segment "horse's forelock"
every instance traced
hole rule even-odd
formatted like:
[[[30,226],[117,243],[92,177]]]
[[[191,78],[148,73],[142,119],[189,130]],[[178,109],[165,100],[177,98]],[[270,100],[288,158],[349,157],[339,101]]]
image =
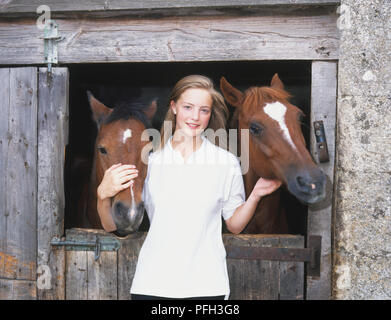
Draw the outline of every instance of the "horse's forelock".
[[[258,109],[266,103],[275,102],[277,101],[285,104],[291,96],[288,92],[282,89],[278,89],[269,87],[252,87],[245,91],[245,100],[243,105],[243,109],[244,113],[250,115],[260,110]]]
[[[109,117],[105,120],[105,124],[108,124],[118,120],[127,120],[132,117],[142,122],[147,129],[151,127],[150,121],[145,113],[146,105],[138,102],[133,102],[131,103],[121,103],[116,106],[113,110]]]

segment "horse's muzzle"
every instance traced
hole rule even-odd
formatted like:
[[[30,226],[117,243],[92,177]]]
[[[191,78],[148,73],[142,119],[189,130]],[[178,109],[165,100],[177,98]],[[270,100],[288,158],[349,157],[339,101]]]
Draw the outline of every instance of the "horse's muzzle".
[[[131,208],[120,201],[115,201],[112,206],[112,216],[115,223],[117,227],[117,233],[122,235],[126,235],[137,231],[143,219],[144,213],[144,204],[145,203],[141,202],[137,204],[132,203]]]
[[[301,201],[309,204],[313,204],[318,202],[324,199],[326,195],[326,176],[320,169],[316,168],[309,170],[301,170],[287,179],[288,183],[287,186],[289,191],[297,198]]]

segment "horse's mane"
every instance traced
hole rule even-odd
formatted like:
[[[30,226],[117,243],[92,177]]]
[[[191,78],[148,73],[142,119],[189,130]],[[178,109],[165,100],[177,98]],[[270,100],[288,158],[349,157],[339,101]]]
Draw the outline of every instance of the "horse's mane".
[[[248,113],[252,113],[256,111],[256,108],[262,106],[266,103],[277,101],[287,101],[291,96],[286,90],[269,87],[252,87],[247,89],[245,93],[245,100],[243,106],[244,112]]]
[[[151,123],[149,119],[145,113],[145,110],[147,107],[145,103],[137,102],[133,102],[129,103],[129,102],[124,101],[117,104],[110,115],[105,121],[105,125],[115,121],[120,120],[127,120],[132,117],[142,122],[146,128],[152,128]]]

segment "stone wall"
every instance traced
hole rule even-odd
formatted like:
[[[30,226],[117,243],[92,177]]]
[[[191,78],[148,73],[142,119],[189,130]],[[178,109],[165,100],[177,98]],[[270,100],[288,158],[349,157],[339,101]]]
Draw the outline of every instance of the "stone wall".
[[[341,40],[338,83],[337,133],[335,196],[336,196],[333,224],[334,232],[333,280],[333,299],[391,299],[391,142],[390,128],[391,123],[391,0],[342,0],[339,23]]]

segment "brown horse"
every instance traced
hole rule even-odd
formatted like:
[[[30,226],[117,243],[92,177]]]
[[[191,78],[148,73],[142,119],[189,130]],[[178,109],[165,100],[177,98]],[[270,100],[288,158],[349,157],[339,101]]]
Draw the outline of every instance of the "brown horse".
[[[105,172],[112,165],[118,163],[135,165],[138,170],[138,175],[132,187],[123,190],[111,199],[111,213],[117,227],[116,233],[122,236],[137,231],[143,219],[144,213],[144,206],[142,200],[142,190],[147,171],[147,163],[142,157],[142,152],[148,149],[147,145],[149,141],[142,136],[145,130],[151,127],[150,122],[157,109],[156,101],[152,102],[147,108],[139,104],[123,104],[112,109],[107,107],[95,98],[91,93],[87,91],[89,103],[91,107],[93,118],[98,128],[90,181],[85,187],[79,205],[79,225],[85,227],[102,228],[99,216],[97,212],[97,187],[102,180]]]
[[[249,169],[244,175],[244,183],[247,198],[260,177],[268,179],[279,179],[296,198],[305,203],[315,203],[325,198],[326,177],[322,171],[318,169],[306,147],[300,124],[301,119],[304,115],[300,109],[288,102],[289,93],[284,90],[284,85],[276,73],[272,79],[270,87],[252,87],[243,92],[235,88],[223,77],[220,83],[221,90],[227,102],[236,108],[233,119],[237,121],[237,129],[239,129],[239,144],[241,129],[249,130],[248,150],[240,156],[249,160]],[[282,187],[271,194],[262,198],[258,204],[254,216],[245,229],[243,233],[288,233],[287,214],[281,199]]]

